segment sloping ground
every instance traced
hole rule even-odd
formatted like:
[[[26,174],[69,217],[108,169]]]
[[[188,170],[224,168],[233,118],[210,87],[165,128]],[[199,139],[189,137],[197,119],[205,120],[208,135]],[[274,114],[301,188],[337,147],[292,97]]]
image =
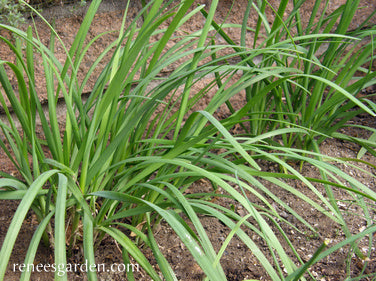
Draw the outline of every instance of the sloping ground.
[[[88,70],[93,63],[108,45],[116,39],[121,26],[123,14],[125,6],[125,1],[113,0],[104,0],[100,6],[99,11],[94,20],[87,39],[88,42],[101,33],[113,31],[97,40],[88,51],[78,72],[79,81],[83,80]],[[51,24],[53,23],[59,37],[66,47],[65,50],[57,39],[55,48],[56,57],[63,63],[66,57],[66,52],[70,47],[79,28],[89,4],[82,7],[76,4],[52,7],[43,10],[42,14]],[[228,23],[241,24],[247,0],[234,1],[226,0],[219,3],[215,19],[218,23],[224,22]],[[362,0],[360,5],[361,9],[358,10],[350,29],[358,27],[361,22],[365,20],[372,11],[376,9],[376,2],[371,0]],[[185,25],[181,27],[181,34],[186,33],[190,34],[202,28],[205,22],[205,18],[198,13],[188,21]],[[45,88],[43,69],[43,65],[38,62],[38,56],[36,56],[36,79],[38,87],[37,90],[42,101],[46,101],[47,98]],[[46,24],[37,17],[34,17],[36,29],[41,40],[47,47],[50,40],[50,30]],[[142,8],[141,1],[131,1],[127,16],[126,25],[133,20],[133,19]],[[308,15],[302,18],[302,24],[307,24],[313,5],[313,1],[306,1],[302,8],[302,15]],[[9,56],[10,52],[5,43],[0,41],[0,58],[6,60],[13,61],[16,59]],[[240,33],[239,29],[231,28],[225,29],[231,36],[234,42],[239,43],[240,39]],[[342,0],[330,2],[327,12],[330,13],[347,1]],[[253,13],[249,16],[248,25],[251,28],[255,28],[257,21],[257,15]],[[84,92],[90,92],[96,80],[94,76],[87,82]],[[104,59],[96,68],[98,75],[109,60]],[[247,45],[252,47],[253,37],[250,32],[247,41]],[[278,0],[269,1],[274,8],[278,8],[279,2]],[[285,14],[286,18],[293,7],[290,3],[287,8]],[[210,1],[197,1],[197,4],[203,4],[210,7]],[[166,75],[176,67],[176,65],[171,65],[170,69],[166,69]],[[376,24],[376,15],[370,20],[370,24]],[[161,35],[151,38],[151,41],[159,40]],[[7,36],[6,30],[0,30],[0,34]],[[25,31],[28,24],[33,25],[31,17],[25,27]],[[267,13],[273,14],[271,9],[267,6]]]

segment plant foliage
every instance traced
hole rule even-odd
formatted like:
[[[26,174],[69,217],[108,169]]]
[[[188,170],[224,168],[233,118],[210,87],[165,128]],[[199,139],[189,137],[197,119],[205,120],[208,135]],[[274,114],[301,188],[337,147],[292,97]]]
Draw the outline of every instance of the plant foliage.
[[[375,83],[374,72],[365,69],[363,64],[372,62],[373,41],[358,49],[358,39],[372,35],[375,30],[360,27],[350,34],[347,30],[357,1],[350,1],[330,15],[315,21],[319,0],[306,27],[301,24],[299,9],[304,1],[294,1],[294,10],[285,21],[283,15],[288,1],[281,1],[272,25],[267,22],[265,11],[268,1],[250,1],[245,13],[243,25],[237,26],[242,34],[239,46],[224,32],[228,25],[213,22],[219,0],[213,0],[211,6],[193,8],[193,1],[143,1],[143,8],[133,21],[128,20],[129,0],[118,37],[94,62],[82,82],[76,76],[90,46],[104,34],[86,42],[87,33],[101,1],[93,0],[71,47],[67,48],[51,26],[50,46],[44,46],[31,26],[26,32],[10,26],[0,25],[15,36],[15,43],[1,36],[16,57],[16,62],[0,61],[1,104],[8,120],[0,121],[3,136],[0,145],[19,172],[20,178],[2,172],[0,199],[21,200],[0,251],[0,280],[4,280],[10,256],[23,221],[30,208],[37,215],[39,224],[29,245],[24,263],[32,265],[39,243],[53,243],[55,264],[66,264],[74,247],[82,246],[85,260],[90,264],[95,264],[95,249],[107,234],[121,246],[125,264],[132,257],[154,281],[162,279],[138,246],[142,243],[152,251],[165,280],[177,280],[177,276],[159,248],[154,236],[155,227],[164,219],[179,237],[209,280],[226,280],[226,274],[220,263],[223,254],[233,237],[237,236],[257,259],[271,280],[297,280],[309,272],[308,267],[349,243],[360,258],[366,258],[357,245],[358,239],[368,239],[371,248],[375,226],[370,218],[368,206],[376,201],[376,192],[344,172],[334,164],[352,164],[347,160],[321,155],[318,144],[361,111],[373,114],[373,103],[356,98],[357,92]],[[303,201],[341,227],[347,239],[329,248],[326,240],[308,262],[303,262],[283,226],[299,229],[281,216],[277,209],[286,210],[309,231],[316,234],[316,229],[278,195],[282,190]],[[344,189],[363,210],[368,227],[361,233],[353,235],[333,194],[333,189]],[[198,215],[210,216],[232,230],[217,253]],[[36,63],[43,64],[49,107],[45,111],[39,101],[35,79]],[[203,28],[192,34],[177,37],[177,31],[189,18],[202,15],[206,18]],[[247,22],[250,9],[256,9],[259,18],[253,46],[246,46]],[[108,53],[111,58],[99,75],[87,100],[82,95],[87,81],[96,74],[97,66]],[[320,172],[321,178],[307,178],[288,161],[305,163]],[[195,111],[195,104],[214,87],[218,88],[205,110]],[[186,193],[201,178],[210,183],[208,193],[190,194]],[[230,99],[243,91],[247,94],[244,107],[235,110]],[[284,173],[261,171],[259,160],[279,165]],[[63,127],[57,119],[57,105],[62,98],[66,111],[66,119]],[[66,62],[60,63],[54,52],[57,39],[66,51]],[[215,112],[223,105],[227,105],[231,114],[221,120],[215,119]],[[196,93],[190,89],[204,78],[212,81]],[[371,140],[356,140],[372,153],[375,142]],[[227,205],[213,202],[220,192],[232,203]],[[172,65],[178,66],[172,73],[161,78],[161,72]],[[292,185],[293,181],[301,182],[307,189],[308,195]],[[352,83],[356,70],[363,70],[365,76]],[[213,32],[222,37],[227,44],[215,44]],[[267,255],[256,242],[259,238],[269,247]],[[244,129],[244,134],[230,133],[236,124]],[[246,212],[241,217],[232,206],[241,206]],[[97,272],[87,272],[88,280],[97,280]],[[31,272],[24,272],[20,279],[29,281]],[[67,274],[60,276],[56,271],[55,280],[67,280]],[[262,25],[266,31],[264,40],[259,42]],[[333,34],[332,28],[338,18],[342,21]],[[230,86],[230,82],[239,72],[242,76]],[[232,58],[239,58],[239,63],[229,64]],[[326,46],[323,54],[318,54],[320,46]],[[17,81],[16,88],[11,82],[12,75]],[[134,277],[130,271],[127,276],[131,281]],[[151,40],[158,34],[161,40]]]

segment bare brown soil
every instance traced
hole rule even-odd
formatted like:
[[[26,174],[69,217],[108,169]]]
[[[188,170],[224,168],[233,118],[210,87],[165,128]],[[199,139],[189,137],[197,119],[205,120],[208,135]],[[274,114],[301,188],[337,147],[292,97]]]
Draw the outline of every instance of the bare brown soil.
[[[304,261],[308,261],[325,238],[330,238],[333,245],[343,240],[345,236],[339,225],[334,224],[331,220],[288,192],[272,185],[269,188],[301,215],[306,220],[317,228],[317,234],[312,233],[285,210],[277,209],[285,220],[298,228],[294,229],[286,223],[284,230]],[[362,280],[371,280],[376,277],[376,259],[375,242],[373,242],[370,260],[366,263],[357,259],[349,248],[344,248],[314,265],[310,271],[319,280],[344,280],[349,273],[353,278],[361,274],[369,274],[370,277]],[[162,252],[170,263],[179,280],[202,280],[204,276],[198,265],[194,262],[184,245],[163,220],[155,235]],[[247,279],[268,280],[267,275],[253,254],[236,236],[227,248],[221,261],[228,280],[242,280]],[[22,227],[7,270],[5,280],[18,280],[20,273],[14,266],[23,262],[29,243],[37,226],[36,216],[30,211]],[[71,44],[82,20],[82,8],[70,10],[69,14],[56,10],[46,10],[44,14],[56,19],[56,27],[59,35],[67,46]],[[97,15],[90,33],[90,40],[103,31],[118,30],[122,19],[122,3],[108,1],[101,13]],[[343,190],[334,190],[335,194],[346,216],[346,220],[351,227],[351,232],[355,234],[361,231],[367,223],[361,215],[362,211],[358,206],[352,204],[352,198]],[[337,157],[355,158],[360,146],[337,140],[328,139],[320,147],[324,154]],[[110,238],[106,237],[96,252],[96,263],[109,265],[122,262],[120,247]],[[202,222],[217,252],[231,230],[213,218],[201,217]],[[234,2],[233,10],[229,13],[233,1],[220,1],[217,18],[218,23],[226,18],[230,22],[240,23],[246,0]],[[82,79],[92,63],[109,43],[116,39],[117,33],[111,33],[102,38],[90,49],[78,76]],[[0,216],[0,245],[6,235],[10,222],[19,202],[15,201],[1,201]],[[354,169],[348,165],[341,164],[341,169],[354,177],[376,191],[375,178]],[[34,264],[52,264],[54,260],[52,249],[40,245]],[[4,152],[0,151],[0,170],[9,173],[17,173]],[[368,8],[359,10],[358,21],[353,23],[355,28],[371,10],[376,9],[376,3],[372,1],[362,1]],[[100,272],[100,280],[125,280],[123,272]],[[39,36],[48,44],[49,32],[40,20],[36,20]],[[318,199],[300,182],[291,181],[287,182],[314,200]],[[209,191],[209,184],[203,180],[195,184],[189,192],[202,192]],[[200,28],[205,20],[202,18],[190,21],[185,28],[187,32]],[[310,177],[320,177],[319,171],[305,164],[301,174]],[[53,273],[34,272],[31,280],[53,280]],[[76,249],[68,262],[73,263],[82,263],[83,253],[81,249]],[[365,124],[375,128],[375,119],[364,116],[353,121],[359,124]],[[269,257],[267,245],[253,233],[246,231]],[[43,77],[36,76],[41,100],[46,100]],[[267,162],[260,161],[260,165],[264,171],[272,171],[279,172],[279,167]],[[218,203],[224,206],[234,204],[240,216],[245,214],[241,207],[226,199],[221,199]],[[68,280],[86,280],[86,276],[81,272],[69,273]],[[348,129],[345,133],[363,137],[368,137],[366,132],[356,129]],[[140,245],[152,265],[157,266],[151,251]],[[134,16],[140,8],[139,1],[133,1],[129,14]],[[150,280],[142,270],[135,273],[136,280]],[[9,50],[3,45],[0,49],[0,57],[4,59],[8,58]],[[375,175],[376,170],[360,163],[354,164]],[[376,165],[375,157],[365,154],[364,160]],[[65,56],[60,44],[55,49],[62,60]],[[314,1],[307,1],[305,9],[308,16]],[[360,249],[366,254],[367,249],[365,241],[359,241]],[[89,92],[95,81],[95,77],[88,82],[85,91]],[[334,10],[342,1],[333,1],[329,9]],[[251,15],[249,25],[254,27],[255,19]],[[376,220],[375,207],[373,205],[372,221]],[[240,94],[237,101],[240,105],[244,99]],[[239,37],[234,29],[233,37],[236,41]],[[256,198],[249,195],[252,202],[259,203]],[[274,0],[270,3],[276,7],[278,2]],[[324,193],[324,187],[317,185]],[[210,1],[201,1],[209,5]],[[42,68],[38,73],[43,73]],[[64,121],[63,115],[60,122]]]

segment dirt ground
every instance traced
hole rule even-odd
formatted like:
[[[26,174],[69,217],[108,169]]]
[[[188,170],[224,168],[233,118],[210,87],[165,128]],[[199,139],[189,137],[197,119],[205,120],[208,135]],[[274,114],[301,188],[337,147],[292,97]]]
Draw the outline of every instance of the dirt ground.
[[[314,210],[300,199],[276,186],[270,185],[270,190],[288,203],[291,208],[299,211],[302,217],[317,228],[317,234],[312,233],[285,210],[278,210],[287,221],[295,225],[297,230],[286,224],[284,230],[304,261],[308,261],[325,238],[330,238],[333,245],[344,239],[345,236],[339,225],[335,225],[332,220]],[[363,275],[376,273],[376,259],[375,242],[373,242],[370,260],[365,264],[354,256],[350,248],[344,248],[314,265],[310,271],[317,280],[344,280],[349,272],[354,279],[364,269]],[[155,236],[162,252],[170,263],[179,280],[202,280],[204,276],[198,265],[194,263],[189,252],[163,220]],[[269,280],[254,255],[236,236],[227,248],[221,261],[228,280],[242,280],[246,279]],[[49,19],[56,19],[55,25],[60,37],[69,47],[83,19],[84,8],[70,6],[47,9],[42,13]],[[20,271],[14,270],[15,265],[23,262],[29,242],[37,226],[36,216],[30,211],[20,232],[4,280],[19,280]],[[121,23],[124,5],[121,1],[105,1],[90,30],[90,40],[100,33],[111,30],[118,30]],[[352,198],[344,190],[334,190],[336,197],[340,199],[340,206],[345,212],[345,218],[353,233],[359,233],[367,223],[363,217],[353,215],[362,213],[361,209],[352,203]],[[109,265],[123,262],[119,246],[112,239],[106,237],[96,252],[96,263]],[[359,146],[339,140],[328,139],[320,146],[321,152],[330,156],[355,158]],[[232,1],[220,1],[217,17],[218,22],[225,19],[229,22],[240,23],[246,0],[239,0],[232,5]],[[230,230],[214,219],[207,217],[201,219],[216,251],[220,249]],[[105,36],[89,50],[78,76],[81,80],[92,63],[108,44],[117,38],[116,32]],[[5,236],[13,215],[18,205],[18,201],[1,201],[0,216],[0,245]],[[349,165],[341,164],[341,169],[354,177],[376,191],[375,178],[355,170]],[[52,249],[40,245],[34,264],[52,264],[54,260]],[[361,5],[368,8],[360,10],[353,24],[354,29],[376,6],[375,0],[363,1]],[[4,152],[0,151],[0,170],[9,173],[17,173]],[[120,272],[100,272],[100,280],[124,280],[124,274]],[[189,21],[184,28],[188,33],[203,26],[204,18],[196,18]],[[352,122],[361,125],[376,127],[375,119],[367,116],[361,116]],[[39,35],[47,45],[49,41],[49,33],[40,20],[36,19]],[[300,182],[291,181],[287,181],[313,200],[317,200],[310,190]],[[194,185],[189,192],[208,192],[209,185],[203,180]],[[53,280],[53,273],[35,272],[30,280]],[[308,177],[319,177],[319,171],[305,164],[301,173]],[[82,263],[83,252],[77,248],[68,263]],[[257,242],[266,255],[270,258],[267,245],[253,233],[247,232]],[[46,100],[42,75],[36,77],[41,100]],[[279,172],[279,167],[269,163],[260,161],[259,163],[263,170]],[[81,271],[69,273],[68,280],[87,280]],[[367,133],[358,129],[347,129],[345,133],[367,138]],[[133,1],[128,15],[134,16],[140,8],[140,1]],[[0,45],[0,58],[9,60],[9,51],[4,45]],[[150,280],[142,270],[135,273],[136,280]],[[157,266],[151,251],[144,248],[144,252],[149,259],[151,264]],[[361,163],[354,164],[364,169],[370,173],[375,174],[376,170]],[[56,47],[57,56],[63,60],[65,55],[59,43]],[[376,158],[367,154],[362,159],[376,165]],[[314,1],[307,1],[304,11],[308,16]],[[95,82],[94,76],[84,88],[89,93]],[[332,1],[330,5],[331,12],[337,8],[342,1]],[[359,241],[361,251],[367,251],[366,241]],[[227,206],[234,203],[221,198],[221,205]],[[252,15],[249,20],[249,25],[253,27],[256,21]],[[239,40],[239,35],[234,29],[232,34],[235,41]],[[279,1],[274,0],[269,2],[276,8]],[[243,211],[240,206],[235,205],[240,216]],[[243,97],[239,94],[238,102],[243,103]],[[250,196],[250,200],[258,204],[257,199]],[[376,215],[374,211],[371,216],[375,223]],[[196,1],[208,5],[210,1]],[[318,189],[324,190],[322,186],[317,185]],[[60,116],[63,123],[65,115]],[[372,280],[371,276],[363,280]],[[202,107],[206,103],[204,99]],[[231,6],[233,10],[229,13]]]

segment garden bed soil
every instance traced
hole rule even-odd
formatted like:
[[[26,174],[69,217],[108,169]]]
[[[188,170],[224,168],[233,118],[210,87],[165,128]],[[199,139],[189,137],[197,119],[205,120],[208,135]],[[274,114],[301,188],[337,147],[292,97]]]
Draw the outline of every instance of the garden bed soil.
[[[276,186],[270,185],[270,190],[276,194],[294,210],[299,210],[299,214],[308,222],[317,228],[317,234],[313,233],[295,219],[292,215],[276,206],[276,210],[288,221],[296,226],[299,231],[285,224],[283,228],[304,262],[308,261],[325,239],[331,239],[330,246],[344,240],[345,236],[339,225],[334,224],[332,220],[315,210],[308,204]],[[371,254],[367,263],[357,258],[348,247],[343,248],[312,266],[311,273],[319,280],[344,280],[349,272],[353,278],[358,276],[364,268],[364,273],[371,276],[360,280],[374,280],[376,269],[376,258],[375,243],[373,242]],[[166,222],[162,221],[156,232],[156,240],[162,252],[170,263],[179,280],[203,280],[203,273],[179,238],[171,229]],[[238,238],[234,237],[224,253],[221,263],[229,280],[244,280],[248,279],[269,280],[265,271],[252,253]],[[10,260],[5,279],[10,281],[18,280],[20,275],[19,264],[23,263],[28,245],[37,226],[36,216],[30,211],[23,225]],[[360,207],[350,203],[352,199],[346,191],[338,189],[334,191],[336,198],[340,198],[339,207],[345,211],[345,218],[353,234],[359,233],[366,227],[366,220],[353,214],[362,214]],[[106,237],[96,251],[96,264],[105,264],[105,268],[109,269],[113,264],[122,264],[121,248],[110,237]],[[215,219],[208,217],[199,217],[216,251],[220,249],[230,230]],[[322,152],[330,156],[354,158],[359,149],[357,145],[328,138],[321,146]],[[18,205],[18,201],[1,201],[2,207],[0,211],[0,241],[4,239],[13,215]],[[376,185],[375,178],[355,170],[350,165],[340,164],[341,168],[356,179],[375,190]],[[40,245],[35,260],[35,266],[39,265],[54,264],[54,254],[51,248]],[[109,272],[99,272],[99,280],[126,280],[120,269]],[[289,180],[288,183],[312,199],[317,200],[305,185],[300,182]],[[190,189],[189,193],[210,191],[209,183],[202,179]],[[271,258],[267,246],[264,241],[248,230],[247,234],[255,241],[268,258]],[[216,199],[215,203],[228,207],[233,203],[239,215],[245,215],[245,211],[239,205],[227,199]],[[83,252],[78,247],[68,261],[71,265],[83,263]],[[31,280],[53,280],[53,272],[39,272],[35,270]],[[2,171],[16,171],[5,155],[1,152],[0,157]],[[309,177],[320,177],[319,172],[308,165],[303,165],[302,175]],[[263,171],[279,172],[279,166],[261,161],[259,163]],[[69,272],[68,280],[88,280],[80,269],[75,272]],[[140,245],[152,265],[158,268],[152,252]],[[142,269],[135,273],[136,280],[151,280]],[[367,255],[368,249],[365,238],[359,244],[361,250]],[[367,154],[362,159],[376,165],[376,161],[374,157]],[[376,170],[358,163],[357,165],[374,174]],[[250,200],[255,203],[262,203],[250,195]],[[357,130],[352,131],[356,135],[365,133]],[[374,211],[371,215],[374,221],[376,215]],[[319,190],[325,193],[324,188],[318,186]],[[287,244],[282,242],[282,245],[288,248]],[[374,120],[364,120],[363,121],[374,122]],[[283,241],[281,235],[276,236]],[[350,264],[350,272],[346,267]]]
[[[297,227],[298,231],[287,224],[283,227],[303,261],[307,261],[326,238],[332,239],[331,246],[346,238],[340,226],[299,199],[276,186],[270,185],[270,189],[286,202],[306,220],[317,228],[317,234],[311,232],[295,220],[293,216],[275,206],[282,216]],[[310,271],[319,280],[344,280],[349,271],[354,278],[362,272],[370,275],[369,280],[376,277],[373,273],[376,272],[376,258],[375,243],[373,243],[369,262],[359,261],[349,248],[343,248],[315,264]],[[156,240],[162,252],[170,263],[179,280],[203,280],[204,274],[192,258],[186,247],[163,220],[156,231]],[[253,253],[235,236],[224,253],[221,263],[229,280],[242,280],[246,279],[269,280]],[[29,212],[19,235],[4,280],[18,280],[20,275],[17,264],[23,263],[27,248],[37,225],[36,215]],[[44,11],[45,16],[56,19],[55,25],[59,34],[66,44],[71,44],[82,20],[83,8],[67,9],[54,8]],[[90,40],[99,33],[111,30],[118,30],[122,19],[122,1],[107,1],[97,16],[90,31]],[[363,230],[366,224],[364,219],[353,214],[361,214],[360,208],[351,204],[351,197],[343,190],[334,190],[336,198],[341,199],[340,206],[348,215],[344,217],[354,234]],[[121,249],[110,237],[106,237],[96,251],[96,264],[106,264],[108,269],[113,263],[122,264]],[[354,144],[328,138],[320,147],[322,153],[335,157],[354,158],[360,147]],[[213,218],[200,217],[205,229],[216,251],[220,249],[230,230]],[[234,2],[232,12],[228,14],[233,1],[220,1],[217,18],[219,22],[227,17],[227,21],[238,22],[242,17],[245,1]],[[1,201],[0,216],[0,245],[5,236],[19,201]],[[116,39],[117,33],[105,36],[89,51],[79,75],[81,80],[90,65],[110,42]],[[375,178],[356,170],[349,165],[338,164],[343,170],[376,191]],[[52,249],[40,244],[34,264],[53,264],[54,258]],[[16,171],[4,152],[0,150],[0,170],[17,175]],[[114,272],[101,272],[99,280],[125,280],[124,273],[115,270]],[[210,192],[208,182],[200,180],[187,192]],[[359,22],[354,22],[354,27],[363,19],[369,11],[376,8],[374,1],[363,1],[363,5],[368,5],[369,9],[361,10],[357,18]],[[52,280],[54,275],[50,272],[41,271],[32,273],[32,280]],[[304,184],[290,180],[288,183],[314,200],[316,199]],[[306,164],[302,168],[302,174],[309,177],[320,178],[320,172]],[[81,249],[75,249],[68,262],[72,264],[83,263],[83,254]],[[357,118],[354,122],[376,128],[375,119],[365,115]],[[48,44],[49,33],[41,21],[36,20],[40,37]],[[245,215],[245,211],[235,203],[226,199],[218,199],[217,203],[227,207],[233,203],[239,215]],[[270,259],[267,245],[253,233],[248,233]],[[259,161],[263,171],[279,172],[279,167],[271,163]],[[80,270],[69,273],[68,280],[87,280],[86,276]],[[368,138],[367,133],[358,129],[346,129],[345,134]],[[44,82],[42,76],[36,76],[41,100],[47,100],[43,89]],[[200,28],[204,19],[189,22],[186,28],[188,32]],[[158,268],[151,251],[140,245],[151,264]],[[135,272],[135,280],[151,280],[144,271]],[[4,46],[0,46],[0,58],[7,59],[10,51]],[[139,1],[133,1],[129,14],[134,16],[139,8]],[[362,159],[376,165],[376,158],[367,153]],[[359,166],[373,175],[376,170],[360,163],[353,164]],[[85,91],[89,92],[96,79],[88,81]],[[359,244],[360,249],[366,254],[367,248],[363,239]],[[58,56],[63,59],[64,54],[59,44],[57,48]],[[245,98],[240,94],[235,101],[241,105]],[[306,11],[309,15],[311,1],[307,1]],[[335,9],[340,1],[335,1],[331,9]],[[60,117],[61,124],[65,122],[63,113]],[[252,202],[261,203],[249,195]],[[372,219],[376,220],[375,213],[371,213]],[[238,39],[238,34],[234,33],[233,38]],[[275,6],[278,1],[269,1]],[[217,112],[218,116],[227,112]],[[324,192],[324,187],[316,185]],[[350,263],[350,271],[346,268]],[[202,107],[207,101],[203,100]],[[250,21],[254,20],[251,16]]]

